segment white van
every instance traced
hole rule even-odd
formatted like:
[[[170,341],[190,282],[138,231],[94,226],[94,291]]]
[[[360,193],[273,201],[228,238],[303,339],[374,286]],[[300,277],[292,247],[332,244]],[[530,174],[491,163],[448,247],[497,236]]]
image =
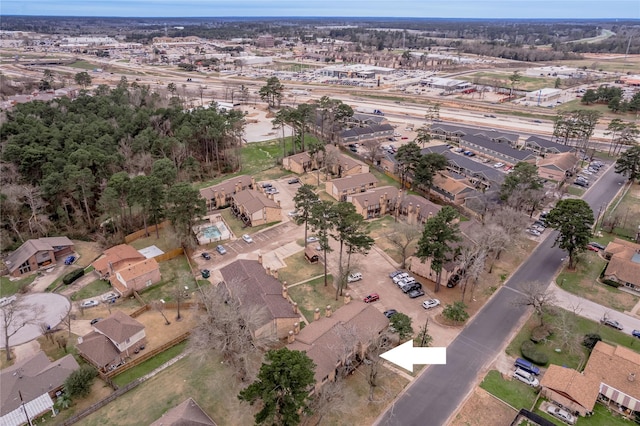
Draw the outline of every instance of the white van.
[[[347,280],[349,283],[354,282],[361,280],[362,280],[362,274],[358,272],[357,272],[350,274],[347,279]]]
[[[538,379],[534,377],[534,375],[522,369],[518,368],[517,368],[513,374],[513,377],[518,380],[533,387],[538,387],[539,383]]]

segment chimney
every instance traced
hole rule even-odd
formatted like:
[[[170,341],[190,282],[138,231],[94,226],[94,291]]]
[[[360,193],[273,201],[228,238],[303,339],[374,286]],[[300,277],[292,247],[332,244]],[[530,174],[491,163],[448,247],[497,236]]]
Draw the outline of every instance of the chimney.
[[[266,273],[267,275],[271,275],[271,269],[268,265],[266,268]]]
[[[344,305],[345,305],[349,304],[351,300],[351,296],[350,293],[347,292],[344,296]]]
[[[287,288],[284,284],[282,287],[282,295],[284,299],[288,299],[287,294]]]
[[[320,312],[319,308],[316,308],[314,312],[314,321],[318,321],[320,318]]]
[[[295,322],[297,323],[294,323],[294,331],[293,329],[294,335],[295,335],[299,334],[300,330],[300,326],[299,322]]]
[[[238,181],[236,185],[235,192],[238,193],[242,190],[242,185],[241,181]]]
[[[294,342],[295,342],[294,330],[293,332],[291,329],[288,333],[287,343],[290,344]]]
[[[332,309],[330,305],[327,305],[325,309],[325,316],[328,318],[330,318],[332,314]]]
[[[258,255],[258,260],[259,264],[262,264],[263,262],[262,255],[260,252]]]
[[[298,306],[297,302],[294,302],[293,305],[293,312],[296,314],[300,313],[299,312]]]
[[[387,198],[387,193],[385,192],[383,196],[380,197],[380,202],[379,200],[380,208],[380,215],[382,216],[386,214]]]
[[[277,269],[275,269],[274,268],[273,273],[274,278],[278,279],[278,276],[279,274]]]
[[[276,202],[279,208],[280,206],[281,208],[281,201],[280,200],[276,200]]]

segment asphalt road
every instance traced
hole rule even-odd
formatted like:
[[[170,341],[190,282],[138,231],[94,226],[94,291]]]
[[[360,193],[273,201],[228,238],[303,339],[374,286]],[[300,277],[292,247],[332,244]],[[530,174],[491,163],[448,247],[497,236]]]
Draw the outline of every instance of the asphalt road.
[[[525,283],[532,281],[550,283],[563,261],[567,253],[557,248],[551,248],[557,234],[554,230],[540,245],[458,336],[447,348],[447,364],[430,366],[409,387],[376,422],[377,425],[397,425],[406,426],[417,425],[436,426],[445,425],[476,384],[478,376],[495,358],[529,311],[525,306],[518,306],[518,299],[522,297],[520,291]],[[603,175],[585,194],[583,199],[590,204],[596,216],[601,205],[606,206],[613,198],[621,187],[622,177],[614,173],[611,166]]]

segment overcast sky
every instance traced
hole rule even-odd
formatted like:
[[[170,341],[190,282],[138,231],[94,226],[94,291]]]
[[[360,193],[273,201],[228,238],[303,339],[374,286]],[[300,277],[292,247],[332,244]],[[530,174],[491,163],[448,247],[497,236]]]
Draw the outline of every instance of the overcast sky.
[[[455,18],[571,18],[577,19],[606,18],[640,19],[640,0],[448,0],[105,0],[0,0],[0,15],[89,16],[148,17],[226,17],[230,16],[245,17],[289,16],[308,17],[416,17]]]

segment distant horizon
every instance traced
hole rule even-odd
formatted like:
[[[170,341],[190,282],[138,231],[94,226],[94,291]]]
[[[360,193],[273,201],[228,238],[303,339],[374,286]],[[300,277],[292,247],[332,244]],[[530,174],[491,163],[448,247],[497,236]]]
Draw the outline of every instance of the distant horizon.
[[[165,0],[2,0],[0,16],[104,18],[125,18],[178,19],[201,18],[205,19],[226,18],[273,18],[394,19],[476,19],[480,20],[501,19],[528,20],[640,20],[640,0],[481,0],[393,0],[270,0],[181,0],[177,1]]]

